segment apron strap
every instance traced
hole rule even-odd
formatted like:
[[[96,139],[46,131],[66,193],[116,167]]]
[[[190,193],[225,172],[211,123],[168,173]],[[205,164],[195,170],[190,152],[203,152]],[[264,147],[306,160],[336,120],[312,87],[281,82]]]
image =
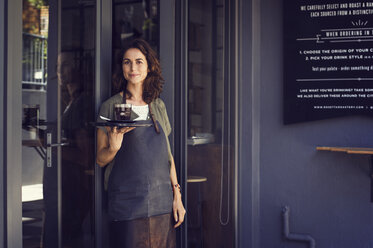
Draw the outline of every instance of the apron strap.
[[[126,90],[125,89],[123,90],[122,103],[125,104],[126,104]]]
[[[160,134],[159,126],[158,125],[156,121],[153,113],[152,112],[151,103],[149,103],[149,113],[154,125],[156,133],[159,134]]]

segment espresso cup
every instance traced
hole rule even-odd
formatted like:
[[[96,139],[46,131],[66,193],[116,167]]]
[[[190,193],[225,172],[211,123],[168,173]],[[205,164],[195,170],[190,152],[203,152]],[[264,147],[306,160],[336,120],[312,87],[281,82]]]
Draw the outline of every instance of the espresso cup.
[[[121,103],[123,104],[115,104],[114,106],[115,116],[115,120],[130,120],[131,114],[131,112],[132,104],[127,104]]]
[[[23,105],[23,113],[24,117],[23,120],[23,125],[30,126],[37,126],[39,123],[39,117],[40,109],[40,105]]]

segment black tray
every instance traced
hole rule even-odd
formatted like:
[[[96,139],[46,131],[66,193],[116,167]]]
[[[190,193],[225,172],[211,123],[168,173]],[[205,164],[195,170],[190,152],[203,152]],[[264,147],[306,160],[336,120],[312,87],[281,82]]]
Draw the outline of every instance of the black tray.
[[[101,126],[118,127],[148,127],[154,125],[151,123],[145,123],[140,121],[140,122],[135,121],[131,120],[127,121],[119,121],[109,120],[111,121],[100,122],[96,122],[92,124],[95,126]]]

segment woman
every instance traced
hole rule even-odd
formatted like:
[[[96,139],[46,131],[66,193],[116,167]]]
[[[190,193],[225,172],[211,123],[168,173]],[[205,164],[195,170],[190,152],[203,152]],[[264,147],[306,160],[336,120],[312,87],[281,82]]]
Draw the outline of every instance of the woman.
[[[122,63],[123,77],[123,91],[110,98],[101,105],[100,115],[114,120],[114,105],[118,103],[127,103],[132,104],[131,119],[146,123],[153,124],[147,127],[101,128],[97,130],[97,163],[102,166],[112,163],[112,169],[108,180],[109,214],[112,220],[110,231],[112,247],[176,247],[175,228],[181,225],[184,219],[185,210],[181,200],[181,195],[176,173],[174,161],[171,153],[168,139],[171,129],[164,103],[159,97],[162,90],[163,82],[160,65],[155,53],[144,40],[136,39],[124,50]]]

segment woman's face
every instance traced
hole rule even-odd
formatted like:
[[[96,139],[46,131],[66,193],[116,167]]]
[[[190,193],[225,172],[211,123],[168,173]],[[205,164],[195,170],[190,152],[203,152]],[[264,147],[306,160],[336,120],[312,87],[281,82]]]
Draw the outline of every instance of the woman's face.
[[[149,70],[148,69],[148,64],[146,59],[144,55],[139,49],[135,48],[130,48],[130,49],[126,51],[123,57],[122,67],[124,76],[128,83],[135,84],[142,84],[147,76]]]
[[[58,80],[60,84],[65,86],[70,83],[72,83],[73,69],[74,59],[72,54],[66,53],[61,53],[58,55],[57,68],[57,72]]]

